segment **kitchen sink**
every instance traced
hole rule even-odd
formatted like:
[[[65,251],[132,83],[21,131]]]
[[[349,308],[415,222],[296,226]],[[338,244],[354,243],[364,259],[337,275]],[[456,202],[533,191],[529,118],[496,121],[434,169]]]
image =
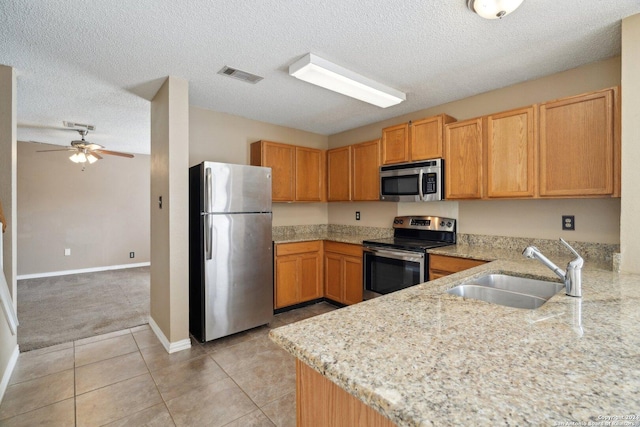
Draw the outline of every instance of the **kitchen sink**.
[[[450,294],[473,299],[481,300],[487,302],[511,307],[527,309],[534,309],[538,308],[548,301],[551,297],[564,288],[564,285],[560,283],[499,274],[491,274],[472,279],[447,291]]]

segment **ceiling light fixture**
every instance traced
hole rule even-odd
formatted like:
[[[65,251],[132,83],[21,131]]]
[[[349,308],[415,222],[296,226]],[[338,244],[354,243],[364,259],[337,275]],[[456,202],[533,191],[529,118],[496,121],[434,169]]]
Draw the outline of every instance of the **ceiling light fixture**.
[[[469,8],[480,16],[486,19],[500,19],[517,9],[524,0],[467,0],[468,9]]]
[[[297,78],[347,96],[384,108],[398,104],[406,99],[406,94],[377,82],[310,53],[289,66],[289,74]]]

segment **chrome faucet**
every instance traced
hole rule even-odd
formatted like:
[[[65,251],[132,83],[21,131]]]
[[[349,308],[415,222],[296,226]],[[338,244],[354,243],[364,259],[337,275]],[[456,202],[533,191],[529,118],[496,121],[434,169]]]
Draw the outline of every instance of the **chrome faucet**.
[[[581,273],[584,262],[583,258],[564,240],[560,238],[560,242],[572,252],[577,257],[568,263],[566,273],[541,253],[539,249],[534,246],[527,246],[522,253],[525,258],[536,259],[550,269],[564,281],[567,296],[582,297],[581,286]]]

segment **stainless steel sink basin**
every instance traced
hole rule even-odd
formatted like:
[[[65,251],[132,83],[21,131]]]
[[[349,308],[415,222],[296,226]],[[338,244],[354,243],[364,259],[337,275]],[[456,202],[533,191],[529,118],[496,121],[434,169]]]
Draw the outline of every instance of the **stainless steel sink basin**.
[[[481,300],[487,302],[516,308],[533,309],[539,308],[558,292],[564,288],[563,284],[559,283],[539,280],[499,274],[490,274],[470,280],[447,291],[450,294],[468,298]]]

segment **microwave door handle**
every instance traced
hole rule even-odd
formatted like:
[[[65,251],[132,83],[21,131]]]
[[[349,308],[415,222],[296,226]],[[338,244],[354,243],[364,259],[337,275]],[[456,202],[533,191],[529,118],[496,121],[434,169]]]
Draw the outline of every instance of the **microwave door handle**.
[[[419,193],[420,201],[423,201],[424,199],[423,184],[423,177],[424,171],[421,169],[419,172],[419,182],[418,189]]]

